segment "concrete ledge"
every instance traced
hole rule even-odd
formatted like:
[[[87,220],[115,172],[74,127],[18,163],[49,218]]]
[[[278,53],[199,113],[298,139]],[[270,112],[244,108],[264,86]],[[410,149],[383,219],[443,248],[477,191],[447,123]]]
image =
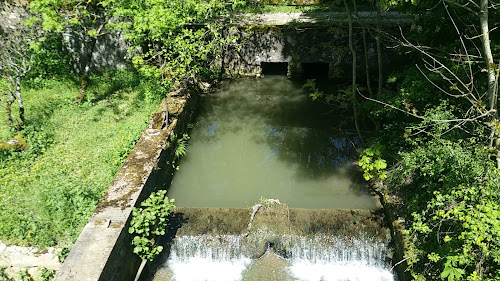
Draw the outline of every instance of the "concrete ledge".
[[[386,225],[382,210],[357,210],[335,209],[290,209],[286,206],[281,205],[273,208],[261,207],[255,215],[249,230],[249,224],[253,209],[244,208],[176,208],[169,222],[169,228],[165,237],[159,241],[165,250],[153,261],[148,263],[142,277],[148,280],[155,274],[156,270],[166,262],[169,256],[173,238],[187,236],[205,236],[218,237],[226,235],[235,235],[244,237],[246,248],[252,257],[257,258],[263,255],[267,249],[268,244],[272,243],[276,252],[286,252],[287,239],[291,237],[311,237],[317,235],[322,235],[330,237],[345,238],[371,239],[388,245],[390,241],[390,235]]]
[[[168,144],[168,137],[173,134],[181,134],[187,130],[187,124],[191,118],[198,101],[198,94],[194,91],[183,90],[171,93],[162,103],[157,113],[153,115],[152,121],[141,137],[92,215],[88,223],[84,228],[54,280],[95,280],[118,281],[133,280],[140,263],[139,259],[133,252],[130,243],[131,237],[128,232],[128,227],[132,209],[148,196],[152,191],[169,187],[173,171],[172,165],[168,165],[166,161],[173,160],[174,148]],[[173,114],[170,123],[166,127],[166,108]],[[163,115],[165,118],[156,118]]]
[[[280,208],[262,209],[257,212],[252,224],[252,229],[262,227],[272,229],[277,233],[305,236],[312,234],[322,234],[338,236],[347,236],[366,235],[385,240],[388,234],[382,210],[335,209],[309,209],[289,208]],[[198,235],[223,235],[227,234],[240,235],[247,232],[252,210],[244,208],[176,208],[174,214],[175,236]]]

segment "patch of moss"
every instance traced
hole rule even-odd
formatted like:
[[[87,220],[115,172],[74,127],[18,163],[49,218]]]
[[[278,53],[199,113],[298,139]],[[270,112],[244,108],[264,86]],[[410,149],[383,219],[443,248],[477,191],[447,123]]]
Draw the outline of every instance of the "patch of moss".
[[[23,138],[22,134],[18,134],[8,141],[4,142],[0,142],[0,150],[4,150],[7,151],[11,150],[18,151],[25,151],[29,146],[25,139]]]

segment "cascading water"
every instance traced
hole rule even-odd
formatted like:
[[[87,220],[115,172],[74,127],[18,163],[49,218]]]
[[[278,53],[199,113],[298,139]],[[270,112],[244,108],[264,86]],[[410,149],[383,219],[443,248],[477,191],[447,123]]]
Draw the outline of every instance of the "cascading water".
[[[157,272],[153,280],[158,281],[172,280],[181,281],[194,280],[198,281],[205,280],[218,281],[222,280],[235,281],[239,280],[250,281],[264,280],[345,281],[394,281],[395,278],[388,268],[385,260],[387,248],[385,243],[371,239],[357,238],[343,238],[319,235],[314,235],[309,237],[281,236],[278,242],[274,241],[271,248],[259,257],[255,257],[262,245],[262,241],[258,241],[255,237],[246,238],[234,235],[216,236],[204,236],[185,236],[174,239],[167,262]]]
[[[175,280],[179,281],[196,280],[216,280],[227,281],[240,280],[242,273],[251,261],[244,253],[241,248],[241,236],[189,236],[176,238],[172,246],[169,259],[164,268],[160,269],[157,275],[159,279],[155,278],[154,280]]]
[[[301,238],[295,239],[295,243],[291,248],[291,261],[292,265],[289,269],[296,280],[311,280],[338,281],[342,280],[377,281],[391,281],[395,280],[394,276],[387,268],[385,260],[387,249],[385,243],[369,240],[371,239],[354,239],[323,236],[319,235],[311,238]]]

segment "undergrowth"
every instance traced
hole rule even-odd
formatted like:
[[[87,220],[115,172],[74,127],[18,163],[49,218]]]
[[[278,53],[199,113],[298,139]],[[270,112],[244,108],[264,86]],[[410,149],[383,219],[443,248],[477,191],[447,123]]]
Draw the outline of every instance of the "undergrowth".
[[[157,107],[164,92],[157,84],[140,76],[132,70],[112,70],[100,75],[91,76],[86,101],[79,105],[74,104],[74,98],[79,90],[78,79],[45,79],[39,88],[29,84],[23,88],[26,113],[26,124],[23,134],[30,146],[26,152],[0,152],[0,240],[21,245],[35,245],[41,247],[72,243],[76,239],[91,213],[132,149],[149,120],[149,116]],[[5,141],[15,134],[6,125],[6,118],[0,119],[0,138]]]

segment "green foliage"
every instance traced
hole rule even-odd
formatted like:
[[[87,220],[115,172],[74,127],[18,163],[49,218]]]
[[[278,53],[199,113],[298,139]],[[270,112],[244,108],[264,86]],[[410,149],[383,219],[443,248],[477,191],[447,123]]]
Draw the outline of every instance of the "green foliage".
[[[173,208],[175,208],[174,199],[169,199],[166,195],[166,190],[160,190],[152,193],[145,201],[141,202],[141,207],[137,208],[134,207],[132,211],[132,218],[129,230],[130,234],[136,234],[132,240],[132,244],[134,247],[134,253],[138,255],[141,259],[146,259],[151,261],[162,251],[163,247],[156,245],[155,237],[166,234],[164,233],[168,223],[168,218]]]
[[[389,184],[395,188],[399,188],[407,207],[412,216],[408,217],[409,225],[406,235],[408,235],[408,249],[406,253],[411,272],[416,280],[437,280],[441,279],[454,280],[495,280],[499,279],[500,259],[500,197],[497,190],[500,185],[500,171],[494,167],[487,157],[484,150],[480,148],[473,148],[476,142],[472,139],[457,142],[441,139],[416,144],[413,150],[401,154],[402,164],[390,175]],[[425,276],[421,272],[428,272]]]
[[[441,278],[445,279],[446,278],[449,280],[447,281],[461,280],[463,275],[464,275],[464,270],[456,267],[457,265],[457,258],[453,256],[449,257],[448,258],[446,264],[445,262],[445,267],[442,273],[441,274]]]
[[[63,263],[69,254],[71,250],[71,247],[67,246],[63,246],[57,254],[58,260],[61,263]]]
[[[54,279],[55,275],[55,271],[51,269],[43,268],[42,267],[40,275],[38,279],[40,281],[50,281]]]
[[[125,38],[132,44],[131,51],[133,64],[140,72],[149,77],[162,78],[175,84],[185,79],[210,80],[217,78],[220,72],[213,62],[220,57],[224,45],[235,44],[235,38],[222,32],[223,26],[230,25],[230,21],[221,20],[221,15],[228,15],[235,11],[239,6],[244,5],[245,1],[237,0],[226,1],[218,0],[207,1],[181,0],[150,0],[142,1],[120,0],[107,0],[101,2],[103,6],[110,8],[117,20],[107,26],[125,32]],[[142,54],[136,51],[142,49]]]
[[[319,101],[330,105],[335,106],[340,109],[344,110],[348,109],[352,102],[353,95],[351,89],[346,89],[338,90],[335,92],[331,92],[327,94],[321,89],[322,87],[317,85],[316,79],[308,79],[302,87],[305,91],[309,92],[309,95],[313,101]]]
[[[60,33],[66,31],[65,29],[72,27],[80,27],[88,36],[97,36],[98,25],[104,21],[108,15],[106,10],[101,1],[69,0],[60,0],[56,1],[50,0],[34,0],[30,2],[30,10],[37,13],[37,19],[32,19],[32,21],[40,21],[44,31],[54,31]]]
[[[32,43],[31,54],[33,58],[32,61],[32,66],[30,71],[26,77],[27,81],[27,85],[31,88],[37,88],[39,89],[48,86],[48,82],[56,78],[60,79],[64,77],[70,77],[71,70],[70,67],[70,57],[68,51],[66,50],[62,35],[49,33],[47,36],[40,38],[37,42]]]
[[[71,244],[77,237],[98,202],[118,171],[149,121],[150,113],[156,110],[157,104],[146,102],[141,86],[149,82],[134,71],[123,69],[104,73],[100,76],[91,75],[88,90],[90,99],[78,106],[74,105],[74,93],[79,91],[79,86],[70,79],[49,79],[41,89],[25,88],[26,124],[23,134],[29,145],[28,151],[23,152],[4,152],[0,154],[0,225],[0,239],[14,244],[43,246],[66,245]],[[9,140],[13,133],[5,127],[0,127],[0,138]]]
[[[18,272],[19,280],[22,281],[34,281],[34,280],[33,276],[29,273],[27,269],[25,269]]]
[[[399,214],[404,218],[406,230],[404,235],[407,242],[405,254],[413,280],[500,280],[500,197],[500,172],[491,158],[496,157],[494,149],[488,147],[491,128],[497,122],[491,117],[479,117],[485,110],[488,101],[475,93],[486,93],[487,83],[483,61],[466,61],[465,57],[457,58],[457,51],[482,58],[484,54],[476,46],[481,46],[476,6],[468,6],[469,11],[459,5],[473,3],[465,1],[439,1],[412,1],[415,6],[402,5],[411,1],[381,1],[382,6],[398,4],[401,8],[417,11],[414,21],[408,31],[401,31],[409,42],[417,42],[427,54],[404,47],[399,49],[407,58],[421,66],[419,70],[414,67],[399,70],[390,75],[386,90],[376,98],[391,106],[365,103],[361,106],[365,112],[370,112],[371,118],[384,124],[385,128],[378,135],[378,140],[388,148],[385,154],[393,157],[386,182],[390,193],[400,198]],[[490,9],[490,38],[495,38],[499,14],[496,9]],[[422,58],[427,62],[442,63],[435,72],[423,66],[427,63],[420,63]],[[493,39],[491,43],[493,47],[498,46]]]
[[[387,174],[385,170],[387,168],[387,164],[385,160],[381,158],[382,152],[384,150],[384,146],[377,142],[374,146],[366,149],[362,152],[360,160],[357,164],[363,169],[364,173],[363,176],[365,180],[369,180],[373,178],[378,178],[383,179],[387,178]]]
[[[174,153],[176,158],[179,158],[185,155],[186,154],[187,142],[190,138],[188,135],[189,134],[183,134],[183,137],[175,140],[176,142],[176,146],[175,153]]]
[[[0,281],[9,281],[13,279],[10,278],[9,277],[6,272],[6,267],[4,266],[0,266]]]
[[[317,88],[315,79],[308,79],[302,88],[309,92],[310,92],[309,95],[312,99],[314,101],[318,99],[323,97],[324,93]]]

